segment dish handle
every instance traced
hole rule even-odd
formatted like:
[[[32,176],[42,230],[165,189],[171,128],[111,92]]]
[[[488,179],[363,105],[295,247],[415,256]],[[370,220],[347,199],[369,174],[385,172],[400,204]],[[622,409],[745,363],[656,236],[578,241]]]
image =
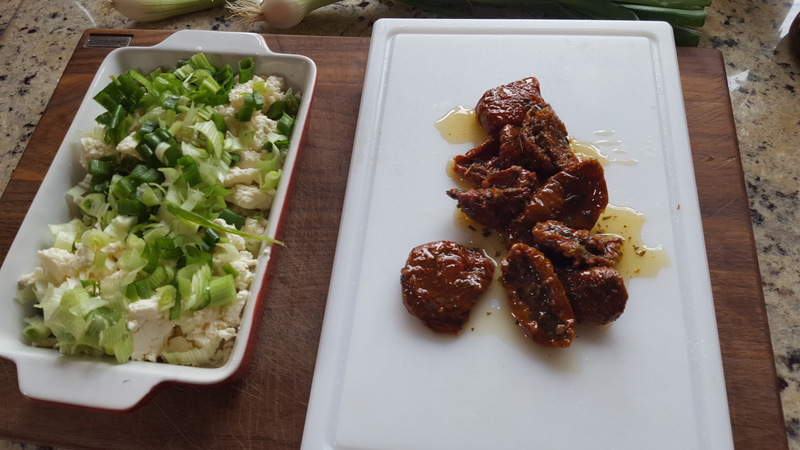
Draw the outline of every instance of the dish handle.
[[[153,392],[155,388],[163,382],[163,377],[157,373],[134,369],[135,362],[119,366],[106,361],[93,361],[65,356],[54,358],[50,355],[39,355],[39,357],[29,357],[16,361],[19,389],[26,398],[53,403],[67,404],[95,409],[115,411],[123,411],[132,409]],[[51,353],[53,349],[44,349]]]
[[[224,32],[208,30],[179,30],[152,47],[161,49],[211,53],[216,52],[229,52],[233,50],[246,50],[248,54],[260,55],[273,53],[269,48],[264,38],[260,34],[248,32]]]

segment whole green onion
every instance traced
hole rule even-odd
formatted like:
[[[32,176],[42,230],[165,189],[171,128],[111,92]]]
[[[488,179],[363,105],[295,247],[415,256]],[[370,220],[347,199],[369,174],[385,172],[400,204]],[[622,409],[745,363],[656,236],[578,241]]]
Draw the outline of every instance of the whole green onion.
[[[699,30],[690,27],[703,27],[706,16],[705,8],[711,4],[711,0],[526,0],[395,0],[403,3],[444,16],[461,17],[477,17],[473,6],[478,5],[490,7],[508,7],[540,14],[548,18],[571,19],[620,20],[637,20],[664,21],[673,26],[676,45],[683,46],[697,46],[701,34]]]
[[[162,20],[180,15],[212,8],[224,5],[224,0],[104,0],[104,5],[110,9],[115,9],[123,15],[131,19],[142,22],[148,22]]]
[[[431,13],[446,17],[477,17],[481,15],[475,11],[475,6],[497,7],[509,7],[541,17],[568,19],[627,20],[644,20],[665,21],[673,26],[677,46],[696,46],[701,33],[693,27],[700,27],[704,24],[706,15],[704,7],[711,5],[711,0],[505,0],[394,0]],[[334,3],[334,0],[233,0],[227,6],[233,17],[247,24],[263,21],[269,26],[277,28],[290,28],[300,23],[306,14],[318,8]]]

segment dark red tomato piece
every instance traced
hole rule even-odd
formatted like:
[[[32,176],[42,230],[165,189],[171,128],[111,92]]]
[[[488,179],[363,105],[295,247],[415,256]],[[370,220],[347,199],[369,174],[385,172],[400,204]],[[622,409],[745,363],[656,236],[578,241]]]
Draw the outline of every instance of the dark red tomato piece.
[[[552,263],[536,248],[520,243],[513,245],[501,263],[501,281],[508,295],[513,316],[529,337],[542,346],[568,347],[573,339],[575,318],[561,282],[556,275]]]
[[[437,241],[415,247],[410,253],[406,263],[401,272],[401,282],[404,305],[409,312],[421,320],[436,333],[456,334],[461,330],[478,298],[491,283],[495,268],[494,262],[479,249],[466,247],[452,241]]]

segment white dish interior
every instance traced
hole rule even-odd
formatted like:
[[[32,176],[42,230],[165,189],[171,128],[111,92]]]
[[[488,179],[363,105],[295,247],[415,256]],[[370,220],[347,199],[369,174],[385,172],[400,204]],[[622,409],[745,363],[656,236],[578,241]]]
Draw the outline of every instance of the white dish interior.
[[[270,248],[261,254],[250,296],[244,310],[238,335],[228,361],[219,368],[202,368],[170,365],[165,363],[134,362],[115,364],[112,359],[94,359],[62,356],[57,350],[32,347],[25,342],[21,334],[23,319],[32,315],[31,308],[20,306],[14,299],[19,277],[32,271],[38,265],[37,251],[49,246],[52,240],[46,225],[66,222],[72,217],[70,207],[64,193],[83,178],[84,170],[78,162],[77,154],[80,138],[96,126],[94,120],[104,109],[93,100],[94,95],[110,81],[109,77],[135,68],[144,74],[157,67],[174,67],[177,61],[203,51],[213,65],[230,64],[235,68],[241,58],[254,56],[256,74],[278,74],[284,76],[288,87],[303,93],[290,146],[269,219],[268,236],[275,238],[284,205],[316,80],[316,66],[309,58],[299,55],[278,54],[271,51],[262,37],[256,34],[189,30],[175,32],[163,42],[151,47],[130,47],[114,50],[103,61],[56,155],[8,253],[0,270],[0,291],[6,293],[0,305],[0,356],[16,362],[20,392],[29,398],[101,409],[124,410],[134,407],[158,385],[165,382],[175,382],[207,385],[223,382],[237,375],[245,368],[248,341],[257,337],[253,333],[257,303],[267,300],[258,294],[267,287],[262,283],[269,267]]]
[[[644,22],[484,20],[381,20],[375,25],[339,238],[303,442],[303,449],[399,449],[576,448],[720,449],[732,447],[729,414],[676,54],[670,27],[664,23]],[[405,311],[401,298],[400,271],[413,246],[440,239],[470,244],[476,236],[455,219],[456,203],[444,193],[457,185],[446,173],[447,161],[473,147],[470,143],[456,145],[445,142],[433,124],[455,106],[473,107],[485,90],[529,76],[539,78],[544,99],[551,103],[573,137],[585,141],[614,140],[636,164],[612,164],[605,169],[611,203],[634,208],[647,216],[642,237],[649,245],[663,245],[671,263],[652,278],[633,278],[628,284],[630,300],[623,316],[610,327],[580,326],[572,348],[546,350],[523,338],[506,311],[504,294],[490,291],[480,300],[464,330],[456,337],[436,335]]]

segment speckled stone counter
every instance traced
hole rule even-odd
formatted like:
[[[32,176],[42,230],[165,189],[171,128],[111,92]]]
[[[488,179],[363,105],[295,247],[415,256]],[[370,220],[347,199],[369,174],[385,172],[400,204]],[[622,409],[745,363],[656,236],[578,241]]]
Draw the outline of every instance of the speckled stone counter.
[[[800,84],[800,63],[789,54],[786,36],[791,21],[800,11],[800,0],[713,0],[700,46],[720,49],[724,56],[756,242],[788,435],[791,448],[800,450],[800,268],[800,181]],[[7,99],[0,104],[0,194],[5,187],[83,31],[89,28],[195,29],[240,30],[222,7],[156,23],[138,23],[103,8],[100,0],[42,1],[3,0],[0,4],[0,98]],[[374,0],[346,0],[315,11],[298,26],[287,30],[271,30],[258,23],[249,31],[314,35],[371,36],[371,26],[377,19],[387,17],[433,17],[407,6]],[[0,448],[32,448],[22,443],[0,442]],[[507,12],[491,11],[496,16],[515,17]]]

